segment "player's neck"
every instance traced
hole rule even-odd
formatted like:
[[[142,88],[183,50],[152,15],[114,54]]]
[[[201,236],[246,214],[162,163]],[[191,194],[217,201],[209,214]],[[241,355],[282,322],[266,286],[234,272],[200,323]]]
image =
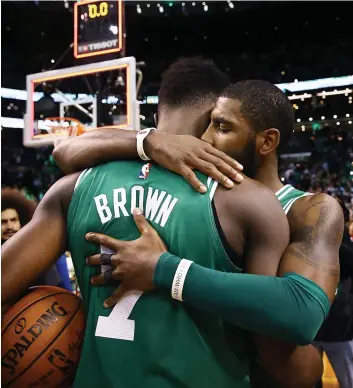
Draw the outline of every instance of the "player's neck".
[[[159,122],[157,127],[158,131],[162,131],[166,133],[178,135],[185,135],[185,134],[189,135],[190,133],[189,134],[187,123],[183,124],[185,123],[183,121],[173,120],[164,120],[166,121],[161,121]]]
[[[170,118],[167,120],[162,120],[159,122],[157,127],[158,131],[162,131],[168,133],[172,135],[194,135],[191,131],[190,125],[191,124],[186,121],[175,118],[175,119]]]
[[[254,179],[268,187],[270,189],[275,193],[284,186],[283,185],[278,175],[278,164],[277,157],[272,156],[263,162],[263,163],[257,170],[256,174]]]
[[[167,133],[179,135],[190,135],[198,137],[201,137],[202,133],[205,128],[205,124],[202,125],[204,119],[200,113],[194,108],[187,108],[183,107],[178,109],[171,109],[167,111],[160,115],[157,127],[159,131],[163,131]],[[208,112],[204,113],[204,114],[208,116]]]

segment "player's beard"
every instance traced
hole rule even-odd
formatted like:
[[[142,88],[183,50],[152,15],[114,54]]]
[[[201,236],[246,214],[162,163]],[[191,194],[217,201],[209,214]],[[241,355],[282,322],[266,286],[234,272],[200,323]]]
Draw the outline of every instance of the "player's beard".
[[[238,156],[235,157],[236,160],[243,165],[245,175],[249,177],[250,178],[254,178],[256,174],[256,172],[258,165],[258,157],[256,151],[256,146],[255,137],[252,136],[245,147]]]

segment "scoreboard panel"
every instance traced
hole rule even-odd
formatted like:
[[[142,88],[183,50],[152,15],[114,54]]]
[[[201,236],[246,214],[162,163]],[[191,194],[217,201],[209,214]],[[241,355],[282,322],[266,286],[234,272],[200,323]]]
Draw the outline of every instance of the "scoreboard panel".
[[[74,3],[74,54],[75,58],[81,58],[117,52],[121,51],[123,44],[122,27],[122,0],[117,0],[113,1],[107,0],[92,0]]]

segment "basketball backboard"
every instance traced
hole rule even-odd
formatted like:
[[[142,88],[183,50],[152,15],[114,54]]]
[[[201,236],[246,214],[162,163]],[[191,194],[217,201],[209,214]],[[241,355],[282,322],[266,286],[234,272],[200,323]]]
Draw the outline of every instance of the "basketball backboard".
[[[71,128],[81,122],[86,131],[95,129],[99,127],[115,127],[139,129],[139,106],[136,96],[136,62],[134,57],[127,57],[118,59],[68,68],[33,74],[27,76],[27,89],[28,95],[23,142],[25,146],[32,147],[46,146],[52,144],[55,138],[61,139],[69,136],[64,127]],[[60,131],[51,131],[59,125]]]

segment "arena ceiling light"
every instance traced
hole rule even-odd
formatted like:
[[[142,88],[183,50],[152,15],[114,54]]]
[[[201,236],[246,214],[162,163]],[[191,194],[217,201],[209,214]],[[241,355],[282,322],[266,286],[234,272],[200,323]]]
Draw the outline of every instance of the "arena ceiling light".
[[[295,80],[294,82],[278,84],[275,85],[283,91],[295,92],[313,90],[318,89],[331,88],[336,87],[349,86],[353,84],[353,75],[347,75],[349,76],[334,77],[302,81]],[[328,95],[332,93],[333,94],[337,93],[338,94],[343,93],[341,94],[352,92],[352,90],[346,87],[346,90],[334,92],[335,91],[329,92],[321,92]]]

